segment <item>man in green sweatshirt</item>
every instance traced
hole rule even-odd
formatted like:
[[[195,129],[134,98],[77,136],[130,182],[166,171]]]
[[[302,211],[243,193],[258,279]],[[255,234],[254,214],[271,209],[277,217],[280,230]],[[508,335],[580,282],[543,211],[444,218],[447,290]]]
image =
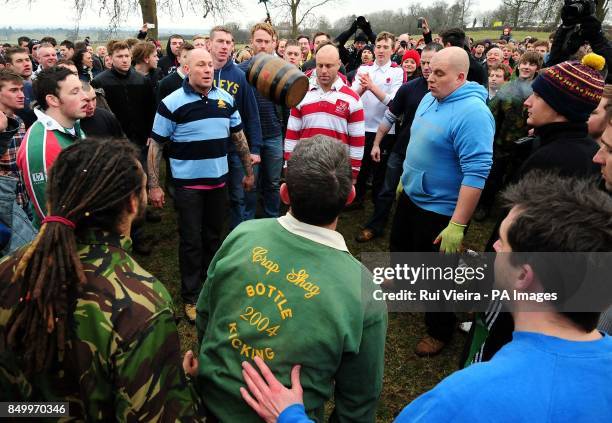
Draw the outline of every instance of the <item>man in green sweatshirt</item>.
[[[291,207],[284,217],[244,222],[231,232],[214,258],[208,270],[208,277],[198,300],[196,325],[200,344],[200,367],[196,380],[206,406],[215,417],[224,422],[259,422],[259,418],[242,400],[239,389],[243,384],[242,361],[251,361],[257,356],[264,360],[276,374],[289,375],[292,365],[300,363],[305,406],[311,418],[322,422],[325,402],[333,396],[336,405],[330,421],[373,422],[382,384],[387,314],[385,303],[373,300],[372,274],[349,253],[342,235],[335,230],[339,213],[354,197],[349,157],[345,146],[325,136],[317,136],[300,143],[288,163],[286,179],[280,190],[282,200]]]

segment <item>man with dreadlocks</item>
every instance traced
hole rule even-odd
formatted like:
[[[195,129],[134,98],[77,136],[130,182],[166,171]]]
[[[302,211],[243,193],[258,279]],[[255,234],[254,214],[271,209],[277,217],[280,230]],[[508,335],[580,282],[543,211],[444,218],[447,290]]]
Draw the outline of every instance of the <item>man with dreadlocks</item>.
[[[163,285],[138,265],[130,255],[131,241],[129,237],[132,224],[142,217],[146,204],[146,178],[135,147],[125,140],[89,140],[69,145],[61,152],[50,170],[47,185],[47,214],[34,241],[0,262],[0,397],[2,401],[69,401],[70,416],[76,420],[99,421],[193,421],[197,416],[190,390],[181,367],[179,339],[170,295]]]

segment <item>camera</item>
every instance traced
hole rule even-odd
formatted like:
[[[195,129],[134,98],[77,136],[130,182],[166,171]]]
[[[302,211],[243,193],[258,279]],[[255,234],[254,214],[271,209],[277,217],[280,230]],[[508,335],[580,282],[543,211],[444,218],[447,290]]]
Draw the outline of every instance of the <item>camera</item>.
[[[365,17],[364,16],[361,16],[357,17],[357,26],[363,28],[367,26],[367,21]]]
[[[564,0],[564,4],[561,15],[565,25],[574,25],[580,23],[582,19],[594,15],[596,8],[596,0]]]
[[[401,42],[400,40],[400,46],[405,49],[408,47],[408,43],[406,41],[402,40]]]

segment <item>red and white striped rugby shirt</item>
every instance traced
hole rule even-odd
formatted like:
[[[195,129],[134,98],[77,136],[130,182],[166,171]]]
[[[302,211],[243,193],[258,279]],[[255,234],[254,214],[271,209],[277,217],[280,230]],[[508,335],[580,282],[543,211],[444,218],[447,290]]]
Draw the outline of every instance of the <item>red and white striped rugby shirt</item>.
[[[316,84],[311,84],[305,97],[296,107],[292,108],[287,128],[284,151],[284,159],[288,161],[299,140],[309,138],[315,135],[325,135],[334,138],[348,146],[352,169],[354,178],[356,178],[360,169],[364,149],[365,133],[363,105],[359,95],[346,85],[339,77],[334,83],[330,91],[325,92]]]

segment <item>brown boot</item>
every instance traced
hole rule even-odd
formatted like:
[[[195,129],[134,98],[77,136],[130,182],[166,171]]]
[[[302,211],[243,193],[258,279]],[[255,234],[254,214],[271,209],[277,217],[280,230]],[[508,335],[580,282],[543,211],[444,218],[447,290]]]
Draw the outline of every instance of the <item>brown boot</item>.
[[[415,349],[415,354],[421,357],[430,356],[434,356],[440,353],[444,347],[445,343],[428,335],[419,341]]]
[[[184,311],[186,319],[189,323],[194,324],[196,319],[196,305],[194,304],[185,304],[184,307]]]
[[[372,230],[368,228],[364,228],[356,237],[356,241],[361,242],[367,242],[371,240],[376,237],[376,234]]]

